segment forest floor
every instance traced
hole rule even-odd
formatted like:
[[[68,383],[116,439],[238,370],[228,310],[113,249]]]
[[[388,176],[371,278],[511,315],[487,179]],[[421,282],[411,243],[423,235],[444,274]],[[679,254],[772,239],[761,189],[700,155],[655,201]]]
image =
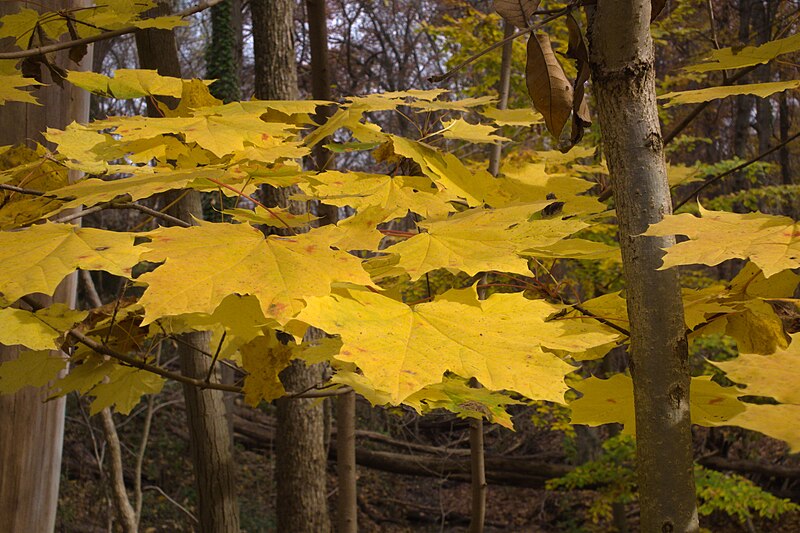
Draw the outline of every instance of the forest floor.
[[[366,533],[445,532],[465,531],[469,522],[470,488],[468,483],[458,479],[404,475],[359,467],[359,530]],[[143,469],[144,503],[141,533],[196,531],[192,517],[195,498],[182,403],[176,390],[158,400],[164,406],[155,413]],[[73,533],[94,533],[114,531],[109,525],[113,512],[108,503],[105,475],[98,468],[97,456],[103,456],[103,437],[98,420],[88,419],[75,398],[69,398],[57,531]],[[615,530],[611,523],[603,520],[592,524],[586,510],[598,494],[591,491],[556,492],[535,488],[490,484],[487,499],[487,533],[596,532]],[[269,442],[256,445],[252,434],[262,431],[268,441],[273,420],[268,410],[247,414],[245,437],[237,427],[236,449],[242,532],[257,533],[274,532],[274,464]],[[777,521],[757,519],[748,524],[740,524],[726,515],[718,513],[701,519],[707,531],[727,533],[751,532],[792,533],[800,532],[800,513],[789,513]],[[129,488],[142,417],[138,416],[119,424]],[[520,433],[488,429],[488,446],[525,449],[530,443],[520,444]],[[548,453],[560,445],[558,433],[541,431],[532,432],[538,447]],[[362,407],[360,425],[385,430],[387,421],[373,418],[388,416]],[[404,430],[416,434],[418,445],[425,436],[444,427],[442,421],[429,424],[427,429],[417,420]],[[335,464],[331,461],[328,466],[330,508],[334,509],[336,495]],[[638,531],[637,507],[633,503],[625,508],[629,531]],[[457,421],[441,433],[450,439],[466,432],[464,424]],[[782,484],[797,493],[796,481]],[[764,454],[775,455],[776,451],[763,446]],[[428,438],[428,444],[438,446],[436,439]],[[791,465],[800,466],[800,460],[793,458]]]

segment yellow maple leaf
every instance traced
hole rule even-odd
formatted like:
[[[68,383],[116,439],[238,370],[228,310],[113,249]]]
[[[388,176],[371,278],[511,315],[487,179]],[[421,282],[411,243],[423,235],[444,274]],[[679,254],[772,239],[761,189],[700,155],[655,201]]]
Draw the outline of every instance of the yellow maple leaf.
[[[766,63],[780,55],[792,52],[800,49],[800,33],[788,37],[767,42],[760,46],[730,47],[712,51],[704,63],[687,67],[685,70],[692,72],[705,72],[741,68]]]
[[[292,346],[280,343],[276,338],[274,332],[270,332],[265,336],[259,336],[240,348],[243,366],[248,372],[243,385],[246,404],[255,407],[262,401],[271,401],[283,396],[286,392],[279,378],[279,374],[290,364],[293,354]]]
[[[496,270],[526,275],[530,273],[527,259],[522,255],[533,249],[541,251],[588,226],[575,218],[565,219],[547,219],[529,220],[531,216],[552,202],[546,200],[538,203],[494,209],[474,209],[458,213],[445,220],[420,223],[419,226],[427,230],[386,249],[386,253],[395,253],[401,256],[397,266],[407,272],[413,281],[428,272],[440,268],[462,271],[474,276],[477,272]]]
[[[701,264],[713,266],[729,259],[738,258],[749,259],[759,267],[768,278],[784,270],[800,267],[800,224],[788,217],[767,215],[759,213],[741,214],[707,210],[700,206],[700,218],[687,213],[667,216],[663,221],[649,227],[643,235],[650,236],[685,235],[690,239],[668,248],[661,270],[678,265]]]
[[[65,358],[59,355],[54,355],[49,351],[24,351],[15,359],[3,362],[0,366],[0,394],[11,394],[27,386],[41,387],[56,378],[58,374],[66,368],[67,363]]]
[[[21,345],[32,350],[58,349],[64,333],[73,327],[87,316],[88,312],[73,310],[63,304],[57,303],[34,313],[23,309],[9,308],[0,309],[0,344],[8,346]]]
[[[132,267],[138,263],[140,255],[146,247],[134,247],[135,234],[76,227],[69,224],[47,223],[11,232],[0,232],[0,263],[3,267],[0,271],[0,302],[12,303],[26,294],[41,293],[52,295],[59,283],[69,274],[78,268],[86,270],[101,270],[123,277],[130,277]]]
[[[451,139],[464,140],[473,143],[495,143],[511,140],[507,138],[495,134],[497,127],[483,124],[472,124],[460,118],[449,121],[442,122],[442,130],[434,133],[441,134],[444,138]]]
[[[451,291],[431,302],[412,307],[380,294],[354,290],[340,290],[326,297],[308,299],[308,306],[298,315],[298,320],[317,326],[329,333],[341,335],[343,346],[337,359],[356,364],[375,388],[390,394],[392,403],[397,404],[427,385],[441,382],[444,372],[449,371],[465,378],[474,377],[489,390],[513,390],[529,398],[563,402],[564,376],[572,367],[544,349],[580,351],[614,340],[618,335],[603,328],[584,324],[576,326],[573,321],[547,321],[548,317],[558,311],[558,307],[542,301],[527,300],[519,294],[507,295],[497,294],[480,303],[473,288],[461,291]]]
[[[139,403],[143,394],[156,394],[160,392],[165,382],[164,378],[150,372],[132,367],[119,365],[114,365],[113,369],[108,375],[108,382],[100,383],[93,387],[89,393],[95,397],[90,406],[90,414],[95,415],[105,408],[114,406],[116,411],[121,414],[126,415]]]
[[[138,279],[149,285],[140,302],[145,309],[144,325],[161,317],[196,312],[212,314],[221,300],[230,294],[251,295],[258,297],[265,316],[284,324],[303,308],[305,298],[327,295],[334,281],[370,285],[371,279],[361,266],[361,260],[344,252],[332,250],[322,234],[314,232],[288,237],[269,236],[266,240],[262,233],[247,224],[219,224],[200,222],[199,226],[188,228],[162,228],[146,234],[152,241],[147,244],[149,251],[142,256],[146,261],[165,262],[154,271],[143,275]]]
[[[624,425],[624,433],[635,434],[635,417],[632,379],[624,374],[616,374],[607,379],[592,377],[578,381],[572,386],[581,393],[581,397],[568,404],[572,411],[571,423],[594,426],[612,423],[620,423]],[[709,375],[691,379],[690,389],[690,412],[692,423],[705,426],[727,425],[731,419],[744,411],[747,406],[736,398],[742,394],[736,387],[723,387],[711,381]]]
[[[764,98],[776,93],[788,90],[794,90],[800,87],[800,80],[786,80],[774,82],[713,87],[700,89],[666,93],[658,97],[659,100],[667,100],[663,107],[671,107],[677,105],[705,102],[737,95],[753,95]]]
[[[725,372],[727,377],[734,382],[748,385],[741,394],[771,397],[782,403],[787,403],[800,405],[800,390],[798,386],[796,375],[792,370],[800,363],[800,333],[796,333],[791,336],[792,340],[788,347],[781,349],[770,355],[764,355],[748,353],[741,351],[739,356],[733,360],[712,363]]]
[[[9,101],[16,102],[22,102],[36,105],[40,105],[31,92],[19,89],[22,87],[39,86],[43,84],[31,78],[24,78],[21,73],[15,74],[0,75],[0,106]]]

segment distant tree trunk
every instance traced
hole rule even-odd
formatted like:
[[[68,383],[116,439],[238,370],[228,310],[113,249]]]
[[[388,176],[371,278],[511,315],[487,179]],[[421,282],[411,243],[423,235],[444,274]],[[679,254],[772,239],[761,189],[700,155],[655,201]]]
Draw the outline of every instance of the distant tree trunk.
[[[780,120],[779,124],[780,134],[780,142],[787,143],[791,124],[790,110],[785,92],[781,92],[779,99]],[[784,144],[779,153],[779,157],[781,169],[782,182],[785,186],[793,184],[793,176],[790,164],[790,154],[788,145]]]
[[[324,444],[324,413],[321,401],[310,399],[284,399],[277,400],[276,464],[277,531],[296,533],[327,533],[331,528],[327,505],[326,476],[327,453]],[[260,99],[294,99],[297,95],[296,59],[294,55],[293,26],[294,1],[289,0],[251,0],[254,46],[256,97]],[[296,361],[280,375],[285,388],[292,391],[304,390],[322,381],[322,368],[318,365],[307,367],[301,362]],[[288,204],[285,194],[271,188],[267,193],[269,204]]]
[[[201,390],[184,384],[187,419],[190,432],[190,445],[195,473],[201,529],[202,533],[235,533],[239,531],[239,519],[232,450],[232,439],[227,421],[224,394],[219,390]],[[137,32],[136,39],[141,68],[155,69],[162,75],[181,77],[181,73],[174,34],[170,31],[149,29]],[[209,335],[203,331],[184,335],[177,347],[181,370],[185,375],[203,379],[209,374],[211,360],[202,353],[209,349]],[[170,214],[190,223],[196,217],[203,217],[199,193],[193,192],[185,196],[172,207]],[[154,9],[161,15],[170,12],[168,3],[164,2]],[[159,112],[152,103],[148,101],[148,115],[159,116]],[[178,193],[174,192],[163,195],[168,202],[178,198]],[[218,368],[211,373],[212,379],[219,381]]]
[[[27,387],[14,394],[0,396],[0,501],[0,521],[3,531],[10,533],[51,532],[55,528],[60,475],[65,405],[65,397],[44,403],[47,397],[45,390]],[[18,144],[33,141],[44,142],[42,134],[48,127],[63,128],[72,121],[87,122],[90,96],[87,92],[67,85],[63,88],[49,81],[49,73],[44,73],[48,87],[39,88],[34,92],[42,106],[17,103],[7,103],[0,107],[0,145]],[[40,10],[71,9],[91,4],[88,0],[57,0],[46,4],[32,1],[0,2],[0,16],[17,12],[21,8]],[[52,299],[42,299],[40,303],[62,302],[74,307],[78,277],[71,275],[57,289]],[[91,49],[79,65],[68,64],[66,51],[57,54],[56,63],[74,70],[87,70],[91,68]],[[0,346],[0,362],[16,359],[20,352],[19,347]],[[11,51],[11,42],[0,40],[0,51]]]
[[[241,4],[232,0],[225,0],[211,8],[211,23],[212,31],[211,40],[206,49],[206,78],[218,80],[210,86],[211,94],[227,103],[241,99],[240,86],[240,80],[241,52],[238,48],[241,41]]]
[[[499,101],[497,105],[498,109],[506,109],[508,104],[510,89],[512,58],[514,41],[510,40],[503,45],[500,72],[500,76],[497,88],[499,97]],[[502,154],[502,143],[499,142],[491,147],[488,170],[495,178],[499,173]],[[515,28],[510,22],[504,21],[504,38],[508,38],[515,32]]]
[[[647,532],[695,532],[699,530],[694,482],[689,394],[690,379],[684,317],[678,273],[675,269],[659,271],[663,249],[675,243],[674,238],[640,237],[642,232],[671,212],[671,203],[655,96],[654,50],[649,28],[651,0],[601,0],[590,12],[589,42],[593,84],[605,152],[613,185],[626,286],[628,313],[631,327],[630,346],[636,417],[637,467],[641,514],[641,530]]]
[[[293,35],[294,15],[294,0],[250,0],[255,66],[255,95],[257,99],[270,100],[297,99],[298,83]]]
[[[313,99],[331,101],[331,87],[332,83],[330,59],[328,49],[327,7],[326,0],[306,0],[305,3],[309,30],[310,66],[312,93]],[[327,142],[321,142],[313,146],[311,160],[313,169],[322,170],[335,168],[335,164],[333,154],[323,146]],[[315,118],[317,124],[324,124],[328,119],[332,111],[332,107],[324,106],[319,106]],[[323,224],[336,222],[335,218],[323,220]],[[324,212],[317,215],[324,218],[329,214]]]
[[[772,143],[773,126],[774,118],[770,98],[758,98],[756,108],[756,126],[758,137],[759,154],[769,150]],[[773,0],[754,0],[755,6],[753,16],[753,26],[757,31],[757,44],[763,44],[769,41],[771,37],[774,14],[771,4]],[[756,79],[760,82],[771,82],[771,67],[768,63],[758,67],[756,71]],[[774,160],[774,156],[767,158]]]
[[[736,98],[736,112],[735,119],[733,151],[735,156],[742,159],[746,159],[748,154],[748,141],[750,137],[750,132],[752,119],[751,117],[755,98],[751,95],[738,95]],[[738,34],[739,42],[743,44],[748,42],[750,31],[750,22],[753,0],[739,0],[738,10],[739,20],[739,25]]]
[[[355,392],[351,391],[336,398],[337,408],[336,458],[337,464],[338,495],[337,500],[337,533],[354,533],[358,532],[357,517],[357,476],[356,453],[356,397]]]

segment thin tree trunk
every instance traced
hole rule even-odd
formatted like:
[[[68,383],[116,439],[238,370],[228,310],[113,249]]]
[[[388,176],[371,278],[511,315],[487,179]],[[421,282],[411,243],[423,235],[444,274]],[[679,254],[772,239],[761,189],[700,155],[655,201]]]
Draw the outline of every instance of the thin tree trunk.
[[[751,116],[755,98],[751,95],[738,95],[736,98],[736,113],[735,118],[733,151],[735,156],[742,159],[746,159],[748,154],[747,150],[750,130],[751,126]],[[738,34],[739,42],[743,44],[748,42],[750,31],[750,18],[753,0],[739,0],[738,12],[739,18],[739,25]]]
[[[10,533],[49,532],[55,529],[62,453],[65,404],[65,397],[45,402],[48,396],[46,390],[27,387],[14,394],[0,396],[0,508],[0,519],[3,531]],[[36,142],[44,142],[42,134],[48,127],[63,128],[73,121],[88,121],[89,93],[67,85],[64,89],[46,79],[50,86],[38,88],[34,93],[42,106],[10,102],[0,108],[0,145]],[[52,298],[41,303],[62,302],[74,308],[78,276],[70,275],[58,288]],[[21,8],[42,10],[42,2],[8,2],[0,2],[0,16],[17,12]],[[56,53],[56,63],[74,70],[86,70],[91,68],[91,48],[79,65],[67,63],[67,52]],[[46,4],[45,10],[70,9],[90,4],[87,0],[59,0]],[[16,359],[21,351],[18,347],[0,346],[0,362]],[[0,50],[10,50],[11,41],[0,41]],[[70,172],[70,181],[80,177],[77,172]]]
[[[327,533],[331,528],[327,505],[326,476],[326,449],[324,443],[324,413],[321,401],[310,399],[283,399],[277,400],[276,465],[277,531],[296,533]],[[255,61],[256,98],[284,100],[296,98],[298,90],[293,36],[294,2],[290,0],[251,0]],[[319,364],[308,368],[301,361],[296,361],[281,373],[281,379],[287,390],[304,390],[323,381],[323,370]],[[285,192],[273,188],[266,191],[268,204],[284,206],[288,204]]]
[[[471,479],[471,517],[469,529],[469,533],[483,533],[486,514],[486,503],[487,485],[485,467],[484,442],[484,429],[483,418],[475,419],[470,422]]]
[[[626,286],[628,313],[631,326],[630,346],[636,415],[637,463],[641,513],[641,530],[648,532],[695,532],[699,529],[694,484],[689,392],[690,379],[684,317],[678,273],[675,269],[659,271],[663,249],[675,243],[674,237],[653,238],[638,236],[672,210],[656,103],[653,45],[649,29],[651,5],[650,0],[601,0],[590,14],[589,44],[593,83],[604,146],[613,185]]]
[[[117,431],[110,408],[104,408],[100,413],[105,437],[109,452],[111,480],[111,487],[113,495],[115,508],[124,533],[137,533],[138,529],[136,514],[130,502],[125,485],[122,460],[121,447]]]
[[[790,163],[790,152],[787,143],[789,136],[791,121],[790,112],[786,94],[782,92],[779,98],[779,103],[780,119],[779,123],[780,135],[780,142],[784,144],[779,153],[779,158],[781,169],[782,182],[785,186],[793,184],[793,176]]]
[[[514,40],[510,40],[503,45],[500,72],[500,77],[498,87],[499,101],[497,105],[498,109],[507,109],[510,90],[511,71],[513,48]],[[502,143],[498,142],[492,146],[489,163],[488,170],[493,176],[499,175],[502,153]],[[514,33],[515,27],[505,20],[504,25],[504,38],[508,38]]]
[[[337,514],[337,533],[354,533],[358,532],[357,521],[357,487],[355,422],[356,416],[356,395],[351,391],[337,398],[336,456],[338,485]]]
[[[187,418],[190,434],[190,446],[195,473],[201,531],[205,533],[235,533],[239,531],[239,517],[232,450],[232,439],[227,421],[224,395],[220,390],[202,390],[186,385],[184,389]],[[181,77],[180,67],[174,35],[171,31],[149,29],[136,32],[137,48],[141,67],[155,69],[162,75]],[[219,381],[218,368],[210,372],[212,362],[202,353],[208,351],[209,335],[205,331],[182,335],[182,342],[176,345],[182,373],[203,380],[210,374],[212,380]],[[190,223],[195,217],[203,217],[199,193],[194,192],[184,195],[177,190],[163,195],[168,203],[183,196],[170,210],[170,214]],[[169,13],[169,5],[161,2],[155,10],[160,14]],[[161,116],[152,102],[148,102],[148,115]]]
[[[756,126],[758,137],[759,153],[763,153],[769,149],[772,143],[773,125],[774,117],[770,98],[757,98],[756,103]],[[756,0],[753,18],[753,25],[757,32],[757,41],[759,45],[768,42],[771,38],[773,14],[769,1]],[[771,82],[771,67],[768,63],[759,66],[755,74],[758,82]]]
[[[332,81],[330,59],[328,51],[327,9],[326,0],[306,0],[305,4],[308,19],[309,35],[309,43],[311,60],[310,64],[312,95],[313,99],[330,101]],[[321,142],[312,147],[312,158],[316,170],[334,169],[335,165],[333,154],[323,146],[326,142]],[[332,111],[330,106],[319,106],[315,118],[317,123],[324,124],[328,119]],[[335,218],[324,220],[331,213],[324,211],[317,215],[323,217],[322,224],[335,223]]]

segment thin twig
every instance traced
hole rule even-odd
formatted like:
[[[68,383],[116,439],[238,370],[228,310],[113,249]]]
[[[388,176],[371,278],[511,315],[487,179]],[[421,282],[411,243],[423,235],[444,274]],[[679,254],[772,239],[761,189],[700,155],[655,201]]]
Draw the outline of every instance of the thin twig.
[[[0,190],[7,190],[18,193],[36,196],[48,196],[46,193],[40,191],[29,189],[7,184],[0,184]],[[58,197],[53,196],[48,197],[54,198]]]
[[[800,136],[799,131],[784,141],[762,153],[735,167],[705,180],[704,183],[691,193],[689,194],[674,206],[674,210],[676,210],[698,195],[699,193],[712,184],[726,177],[747,167],[777,151],[796,139]]]
[[[198,518],[187,509],[179,503],[164,492],[160,487],[154,485],[144,486],[143,490],[154,490],[158,492],[171,503],[177,507],[195,522],[199,524]]]
[[[547,17],[540,22],[528,28],[520,30],[505,38],[474,54],[444,74],[427,78],[430,83],[440,83],[448,80],[461,70],[478,59],[496,49],[502,46],[507,42],[512,41],[521,36],[526,35],[540,28],[544,25],[563,16],[576,6],[571,5],[561,9],[556,13]]]
[[[39,56],[58,51],[84,45],[111,38],[136,32],[139,28],[134,25],[123,28],[80,39],[56,43],[50,45],[38,47],[20,51],[0,53],[0,60],[7,59],[21,59],[29,57]],[[224,0],[209,0],[177,13],[174,15],[183,18],[187,17],[202,11],[222,2]]]

